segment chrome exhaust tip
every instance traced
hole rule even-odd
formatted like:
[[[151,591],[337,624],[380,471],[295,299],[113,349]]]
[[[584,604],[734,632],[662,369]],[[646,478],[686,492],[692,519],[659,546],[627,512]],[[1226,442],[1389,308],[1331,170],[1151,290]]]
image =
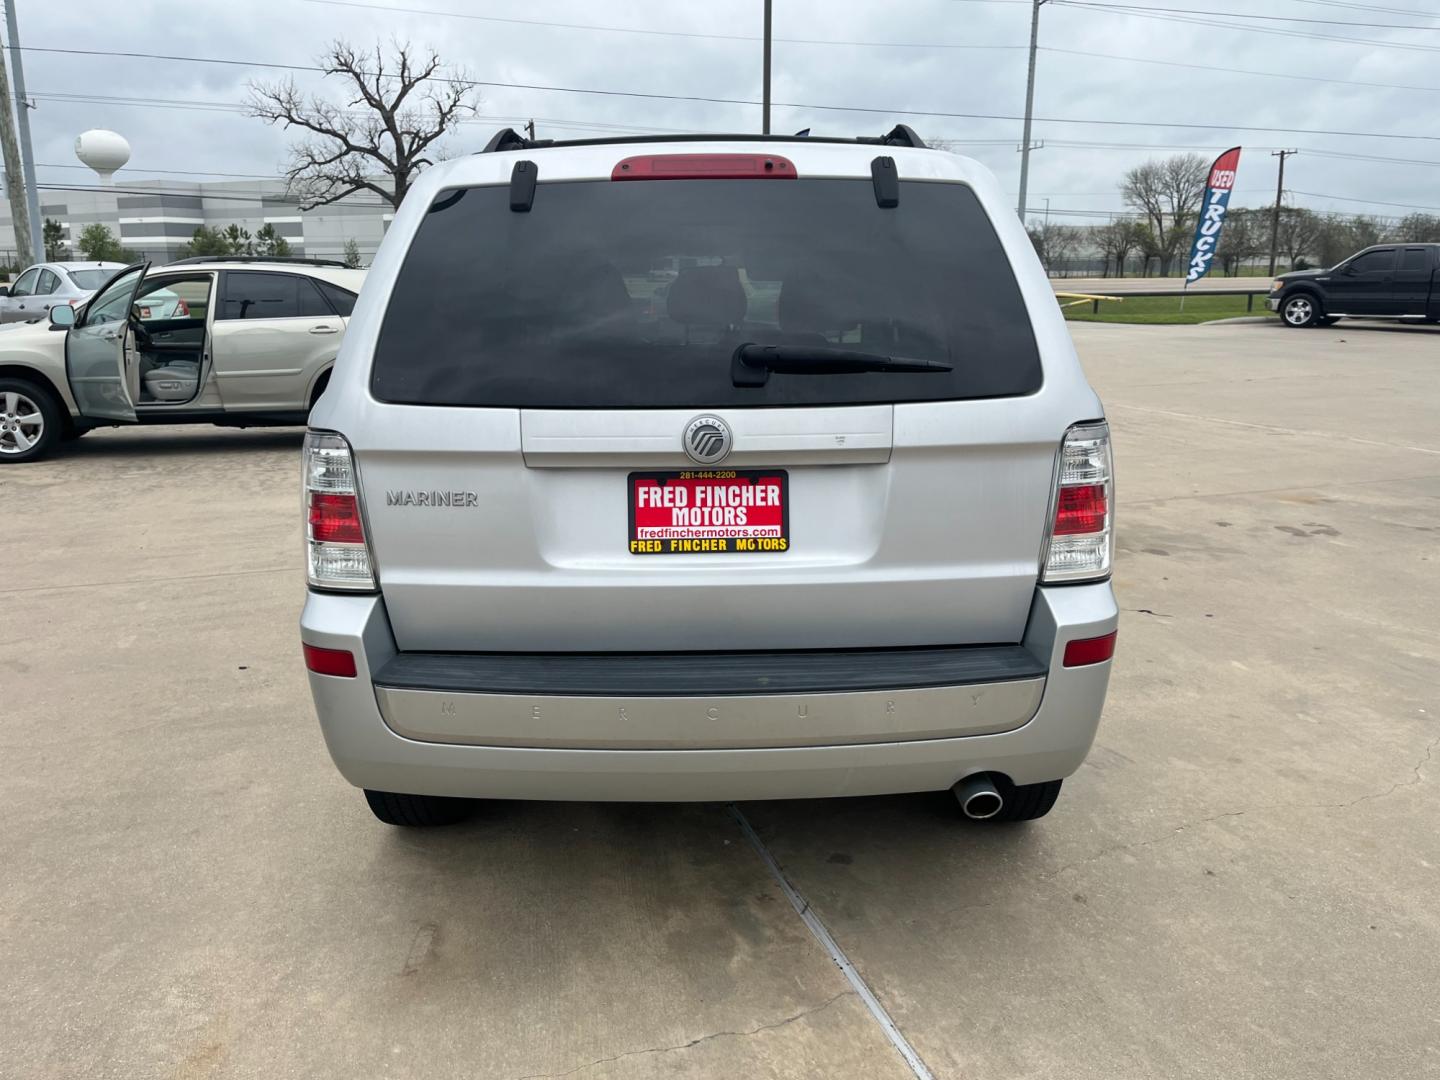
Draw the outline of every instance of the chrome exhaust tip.
[[[1000,813],[1004,805],[1003,797],[987,774],[976,774],[956,784],[952,790],[964,814],[972,820],[986,820],[994,817]]]

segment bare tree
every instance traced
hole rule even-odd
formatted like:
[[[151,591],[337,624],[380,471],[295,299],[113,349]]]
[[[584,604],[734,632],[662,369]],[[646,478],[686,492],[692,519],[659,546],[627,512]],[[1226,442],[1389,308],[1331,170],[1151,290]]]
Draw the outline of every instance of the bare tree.
[[[392,44],[389,56],[378,46],[370,54],[339,40],[318,60],[326,77],[337,76],[345,86],[348,100],[340,106],[321,96],[302,94],[292,78],[274,84],[250,83],[247,107],[250,115],[306,134],[292,148],[286,178],[289,191],[299,198],[304,209],[331,203],[358,192],[369,191],[398,207],[420,171],[435,162],[438,140],[478,107],[475,85],[459,71],[447,72],[434,51],[416,56],[408,44]]]
[[[1322,223],[1319,215],[1306,208],[1284,207],[1281,211],[1278,241],[1280,251],[1289,258],[1292,269],[1300,269],[1303,256],[1314,253],[1321,236]]]
[[[1105,276],[1109,276],[1112,264],[1116,277],[1123,277],[1126,263],[1132,253],[1140,249],[1142,226],[1132,220],[1121,217],[1095,229],[1094,238],[1105,261]]]
[[[1440,242],[1440,218],[1419,212],[1406,215],[1395,228],[1393,240],[1404,243]]]
[[[1263,253],[1268,242],[1265,211],[1240,207],[1229,210],[1223,226],[1216,252],[1223,273],[1228,276],[1236,276],[1245,262]]]
[[[1076,226],[1048,223],[1041,226],[1033,226],[1028,231],[1032,244],[1048,272],[1063,275],[1065,268],[1062,264],[1073,257],[1082,240],[1081,232]]]
[[[1122,180],[1121,189],[1124,200],[1144,216],[1153,238],[1152,254],[1159,259],[1161,275],[1168,274],[1172,263],[1193,225],[1203,197],[1208,173],[1208,161],[1199,155],[1191,153],[1147,162],[1128,171]]]
[[[1382,220],[1368,215],[1355,215],[1349,221],[1350,240],[1353,252],[1380,243],[1385,238],[1386,226]]]

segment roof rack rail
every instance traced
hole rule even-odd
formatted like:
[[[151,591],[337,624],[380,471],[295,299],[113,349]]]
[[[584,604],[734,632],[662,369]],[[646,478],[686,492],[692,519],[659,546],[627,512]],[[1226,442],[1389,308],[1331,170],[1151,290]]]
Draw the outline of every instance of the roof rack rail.
[[[922,140],[912,128],[904,124],[898,124],[889,132],[880,138],[879,142],[884,145],[891,145],[915,148],[927,148],[927,144]],[[869,141],[861,139],[857,141]]]
[[[348,268],[346,264],[340,261],[291,256],[218,255],[220,256],[194,256],[171,261],[165,266],[177,266],[219,262],[230,263],[270,263],[295,264],[339,268]]]
[[[716,133],[698,134],[623,136],[568,140],[528,139],[510,128],[501,129],[489,141],[481,153],[493,153],[555,147],[682,142],[755,141],[892,145],[915,148],[927,148],[927,144],[908,125],[898,124],[883,136],[859,136],[851,138],[816,136],[808,134],[809,130],[793,136],[746,133],[724,134]]]
[[[504,128],[497,132],[490,140],[482,152],[491,153],[527,149],[552,145],[555,140],[529,140],[510,128]]]

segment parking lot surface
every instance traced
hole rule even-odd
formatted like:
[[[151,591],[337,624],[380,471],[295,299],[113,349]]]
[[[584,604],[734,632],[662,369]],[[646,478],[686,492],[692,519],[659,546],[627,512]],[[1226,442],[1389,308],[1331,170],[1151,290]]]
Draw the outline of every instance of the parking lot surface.
[[[294,624],[302,599],[297,432],[199,428],[96,431],[48,462],[0,471],[6,530],[0,600],[0,778],[7,813],[0,837],[0,1075],[8,1077],[909,1077],[913,1073],[802,921],[723,805],[494,804],[461,828],[408,833],[380,826],[331,766],[311,712]],[[1115,430],[1119,486],[1120,650],[1098,744],[1046,820],[992,829],[959,820],[947,795],[744,805],[741,810],[936,1077],[1410,1077],[1440,1074],[1440,821],[1433,778],[1440,756],[1440,332],[1344,325],[1305,333],[1264,325],[1071,327]]]

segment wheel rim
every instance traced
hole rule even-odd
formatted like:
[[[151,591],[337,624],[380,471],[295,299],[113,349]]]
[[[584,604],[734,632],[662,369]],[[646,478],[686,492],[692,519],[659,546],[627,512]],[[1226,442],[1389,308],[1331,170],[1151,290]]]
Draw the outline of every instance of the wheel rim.
[[[37,402],[22,393],[7,391],[0,395],[0,455],[16,455],[25,453],[42,440],[45,428],[44,417]]]
[[[1294,298],[1286,305],[1285,312],[1286,321],[1294,325],[1302,325],[1311,319],[1313,312],[1313,306],[1309,300],[1304,298]]]

